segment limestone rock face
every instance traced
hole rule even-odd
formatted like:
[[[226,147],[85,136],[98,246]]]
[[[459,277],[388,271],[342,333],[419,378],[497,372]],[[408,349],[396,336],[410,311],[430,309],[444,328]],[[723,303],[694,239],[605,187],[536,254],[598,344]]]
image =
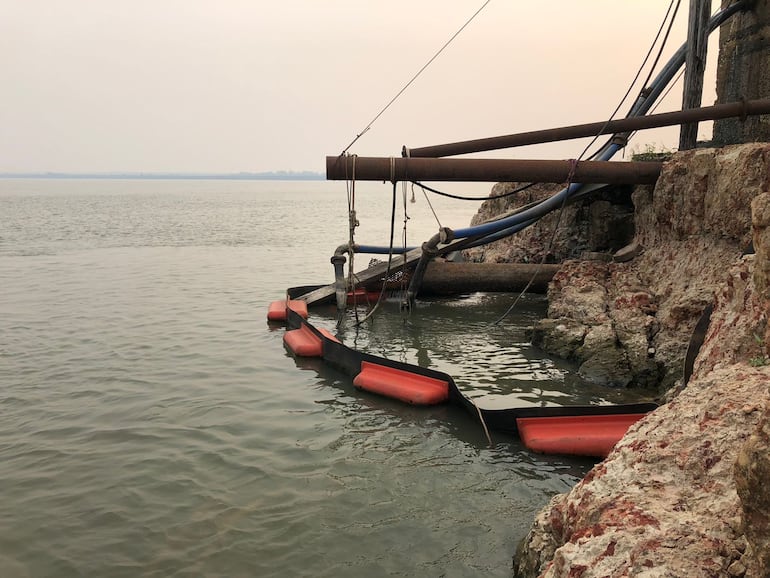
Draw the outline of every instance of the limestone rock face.
[[[517,575],[546,578],[627,576],[714,577],[741,575],[737,570],[751,566],[743,533],[741,506],[733,476],[733,467],[743,446],[762,419],[764,405],[770,401],[770,367],[755,368],[742,363],[711,372],[708,377],[693,381],[679,397],[638,422],[605,460],[598,464],[570,493],[557,496],[539,514],[518,558]]]
[[[660,243],[686,240],[696,236],[705,236],[735,244],[745,249],[751,240],[751,201],[757,195],[770,189],[770,172],[766,170],[770,162],[770,144],[754,144],[725,147],[720,149],[695,149],[678,153],[666,165],[652,193],[645,189],[646,198],[636,197],[637,219],[636,238],[646,248]]]
[[[466,259],[476,262],[560,262],[565,259],[578,257],[585,252],[604,252],[608,254],[624,246],[633,238],[633,206],[631,202],[631,189],[627,187],[616,187],[610,192],[596,197],[589,201],[579,201],[542,218],[534,225],[515,235],[487,245],[465,251]],[[511,196],[506,195],[519,187],[519,183],[498,183],[493,187],[489,200],[485,201],[470,223],[476,225],[511,214],[534,202],[547,198],[562,189],[557,185],[537,184]]]
[[[747,538],[749,549],[747,564],[750,576],[763,577],[770,576],[770,492],[766,489],[770,476],[770,406],[765,406],[764,413],[757,428],[740,450],[735,466],[735,475],[737,491],[740,498],[743,512],[743,528]]]
[[[666,167],[655,190],[637,189],[635,194],[637,237],[645,247],[644,253],[628,263],[566,262],[551,284],[549,318],[533,330],[533,338],[585,363],[613,344],[620,347],[634,381],[657,370],[661,384],[677,381],[689,335],[704,305],[714,306],[689,384],[669,391],[668,402],[632,427],[604,462],[599,463],[570,493],[557,496],[540,512],[517,557],[517,575],[524,577],[696,576],[764,578],[770,575],[770,335],[770,307],[770,145],[754,144],[707,152],[697,150],[679,154]],[[756,253],[741,255],[751,239]]]
[[[759,425],[740,451],[735,467],[736,484],[743,511],[743,527],[749,544],[748,569],[747,576],[758,577],[770,576],[770,490],[767,485],[770,478],[770,405],[766,405]],[[765,193],[755,198],[752,204],[752,222],[756,252],[753,280],[758,302],[766,304],[770,302],[770,194]],[[767,317],[770,312],[770,307],[754,307],[759,313],[756,325],[752,332],[754,343],[747,346],[757,354],[750,360],[756,365],[768,364],[770,330],[767,326]]]
[[[645,251],[633,260],[622,263],[567,261],[553,280],[549,292],[549,318],[557,322],[541,321],[533,331],[533,342],[547,351],[568,357],[580,364],[582,376],[598,383],[615,386],[638,385],[666,390],[682,379],[685,355],[695,326],[706,306],[713,303],[715,287],[729,277],[735,284],[727,291],[737,291],[745,284],[748,265],[741,265],[741,255],[752,242],[752,201],[770,188],[770,144],[752,144],[713,149],[696,149],[676,154],[667,162],[655,188],[640,187],[632,195],[635,212],[635,238]],[[748,325],[758,326],[758,312],[749,317],[727,322],[740,322],[746,326],[746,336],[752,336]],[[721,351],[750,348],[747,342],[737,348],[722,341]],[[743,272],[727,276],[732,265],[744,268]],[[757,259],[758,266],[770,271],[767,261]],[[570,327],[570,332],[555,332],[556,327]],[[770,222],[769,208],[766,217],[757,217],[763,223]],[[579,334],[584,336],[583,342],[576,342],[573,337]]]

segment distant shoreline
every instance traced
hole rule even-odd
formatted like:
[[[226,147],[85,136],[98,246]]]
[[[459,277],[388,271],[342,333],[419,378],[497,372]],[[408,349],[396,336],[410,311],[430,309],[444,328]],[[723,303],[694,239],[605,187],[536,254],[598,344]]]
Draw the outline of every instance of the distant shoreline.
[[[157,180],[285,180],[325,180],[326,176],[322,173],[307,171],[296,172],[288,171],[253,173],[244,172],[234,173],[109,173],[72,173],[54,172],[32,173],[0,173],[0,179],[134,179]]]

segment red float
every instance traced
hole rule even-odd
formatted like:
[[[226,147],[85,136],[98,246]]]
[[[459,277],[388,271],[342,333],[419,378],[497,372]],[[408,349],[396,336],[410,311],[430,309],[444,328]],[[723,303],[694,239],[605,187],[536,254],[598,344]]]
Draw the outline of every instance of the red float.
[[[416,405],[432,405],[447,402],[449,395],[449,386],[448,382],[388,366],[362,361],[361,366],[361,372],[354,378],[353,383],[358,388]]]
[[[526,447],[536,452],[550,454],[580,455],[604,458],[625,434],[630,426],[643,417],[643,414],[610,414],[606,415],[586,415],[516,418],[519,434]]]

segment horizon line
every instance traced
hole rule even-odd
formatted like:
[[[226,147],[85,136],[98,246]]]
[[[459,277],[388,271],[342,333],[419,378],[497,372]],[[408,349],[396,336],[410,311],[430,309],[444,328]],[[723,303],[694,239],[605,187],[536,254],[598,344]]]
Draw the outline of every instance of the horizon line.
[[[0,178],[71,178],[94,179],[104,178],[145,179],[224,179],[263,180],[325,180],[325,173],[310,170],[298,171],[281,170],[274,171],[250,172],[246,171],[232,172],[214,172],[164,171],[155,172],[143,171],[68,172],[64,171],[32,171],[0,172]]]

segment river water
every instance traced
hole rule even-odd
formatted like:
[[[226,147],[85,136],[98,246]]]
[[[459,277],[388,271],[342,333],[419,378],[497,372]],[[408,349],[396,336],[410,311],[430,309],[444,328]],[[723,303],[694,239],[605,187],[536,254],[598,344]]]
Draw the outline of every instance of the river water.
[[[475,422],[456,408],[418,409],[353,390],[348,378],[312,360],[295,360],[282,345],[283,329],[266,323],[267,306],[291,286],[331,282],[330,255],[347,237],[347,197],[344,183],[216,180],[0,179],[0,484],[0,574],[4,577],[135,576],[511,576],[511,557],[536,513],[554,494],[569,489],[593,464],[587,460],[532,455],[516,439],[493,434],[491,445]],[[356,327],[350,316],[337,328],[334,310],[310,311],[313,322],[334,330],[344,342],[373,353],[445,370],[482,406],[595,400],[605,393],[582,389],[571,368],[529,347],[522,330],[545,312],[544,299],[529,296],[502,325],[492,324],[509,306],[514,296],[476,294],[461,298],[419,302],[407,318],[390,302],[372,322]],[[357,186],[356,199],[361,243],[388,244],[392,193],[387,186]],[[407,243],[417,245],[438,229],[430,207],[418,190],[414,203],[407,202]],[[432,207],[442,225],[465,228],[478,205],[435,199]],[[404,209],[396,217],[397,244],[401,244]]]

